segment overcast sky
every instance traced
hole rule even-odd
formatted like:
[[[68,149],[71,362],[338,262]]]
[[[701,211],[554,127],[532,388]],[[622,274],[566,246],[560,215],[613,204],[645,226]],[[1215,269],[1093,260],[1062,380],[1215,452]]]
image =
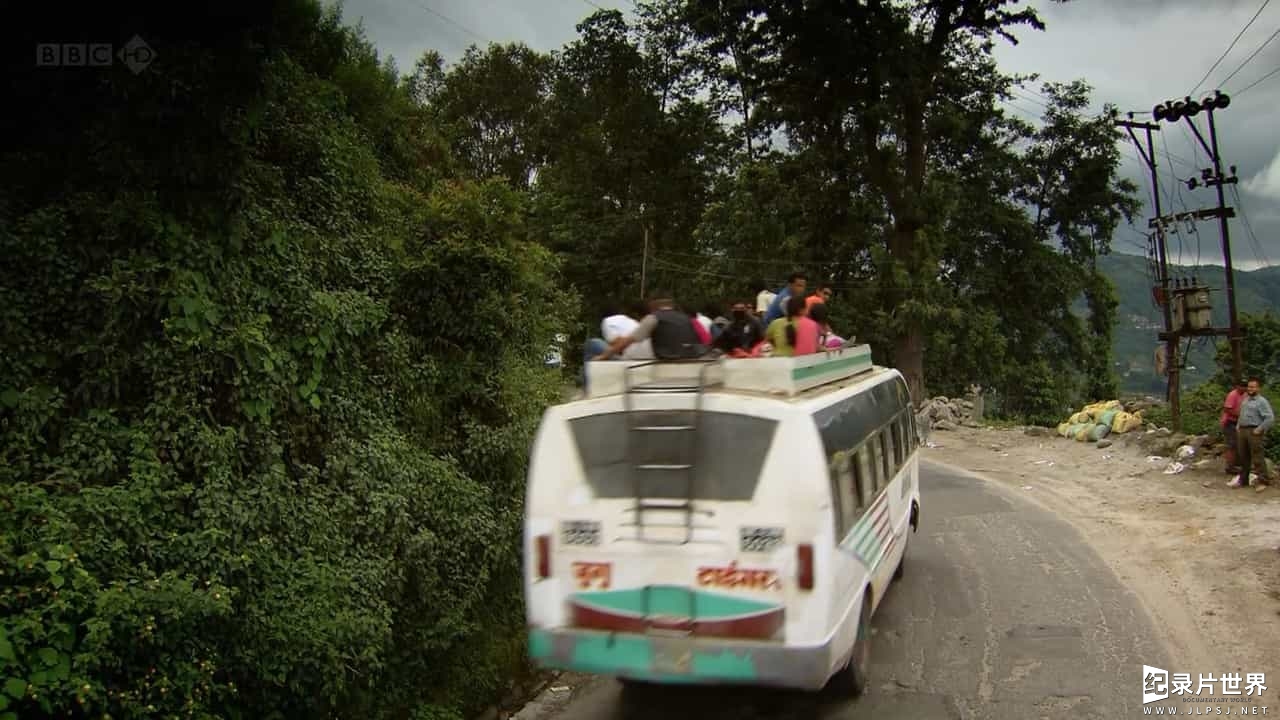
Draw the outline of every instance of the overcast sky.
[[[1108,101],[1124,109],[1148,113],[1157,102],[1187,95],[1257,12],[1263,0],[1076,0],[1063,4],[1036,0],[1047,31],[1019,30],[1020,45],[1001,44],[996,55],[1007,72],[1039,73],[1045,81],[1065,81],[1082,78],[1094,86],[1095,110]],[[1220,86],[1233,97],[1230,107],[1216,115],[1223,166],[1237,165],[1241,204],[1228,191],[1227,204],[1245,209],[1256,244],[1240,216],[1230,222],[1233,262],[1242,269],[1280,262],[1280,127],[1274,111],[1280,104],[1280,72],[1246,91],[1247,87],[1280,65],[1280,2],[1266,7],[1193,97]],[[537,50],[555,50],[576,37],[575,25],[599,7],[632,11],[630,0],[345,0],[344,15],[350,23],[360,22],[381,53],[394,56],[404,71],[426,50],[435,49],[452,62],[471,44],[522,42]],[[1174,181],[1174,176],[1184,180],[1210,163],[1183,120],[1179,127],[1164,123],[1156,137],[1164,213],[1215,206],[1216,192],[1202,187],[1193,191]],[[1222,264],[1221,243],[1217,221],[1206,221],[1169,238],[1171,262]],[[1138,184],[1147,203],[1136,229],[1145,232],[1146,218],[1152,214],[1150,183],[1132,143],[1126,143],[1124,173]],[[1010,105],[1012,111],[1032,116],[1044,109],[1034,84]],[[1120,229],[1113,245],[1117,251],[1144,254],[1145,239],[1135,231]],[[1228,79],[1271,36],[1276,38]],[[1207,138],[1203,113],[1196,118]],[[1150,121],[1149,113],[1135,118]]]

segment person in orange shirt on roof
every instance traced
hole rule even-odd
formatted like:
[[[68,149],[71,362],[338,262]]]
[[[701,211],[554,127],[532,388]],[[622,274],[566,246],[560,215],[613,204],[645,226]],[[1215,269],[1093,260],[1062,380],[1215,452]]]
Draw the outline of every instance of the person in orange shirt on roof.
[[[825,283],[818,283],[813,293],[805,298],[805,309],[810,311],[815,304],[828,304],[832,295],[832,290],[829,284]]]

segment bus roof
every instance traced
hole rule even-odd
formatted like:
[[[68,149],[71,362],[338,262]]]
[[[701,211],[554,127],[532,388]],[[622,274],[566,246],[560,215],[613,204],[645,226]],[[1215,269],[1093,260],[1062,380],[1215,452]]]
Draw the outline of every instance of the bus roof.
[[[624,394],[629,388],[647,393],[661,393],[668,387],[671,393],[688,392],[702,385],[705,394],[726,394],[795,403],[809,401],[872,380],[880,380],[897,374],[894,369],[872,365],[870,346],[865,344],[809,355],[779,358],[722,359],[709,361],[674,362],[640,361],[592,361],[587,364],[589,392],[577,399],[591,399]]]

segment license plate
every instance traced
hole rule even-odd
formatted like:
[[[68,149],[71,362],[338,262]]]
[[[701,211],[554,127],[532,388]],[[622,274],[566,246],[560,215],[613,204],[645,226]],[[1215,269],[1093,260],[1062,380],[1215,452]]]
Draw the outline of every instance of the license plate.
[[[690,673],[692,669],[693,649],[693,641],[688,638],[673,638],[651,637],[653,652],[653,672],[664,674],[681,675]]]

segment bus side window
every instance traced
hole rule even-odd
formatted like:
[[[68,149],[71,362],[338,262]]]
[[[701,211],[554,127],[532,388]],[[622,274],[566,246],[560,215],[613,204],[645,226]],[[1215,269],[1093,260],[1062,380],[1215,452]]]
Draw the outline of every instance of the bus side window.
[[[895,419],[891,425],[892,440],[894,448],[894,458],[896,466],[901,466],[905,459],[905,439],[903,431],[902,415]]]
[[[892,444],[888,438],[888,428],[883,428],[880,432],[876,433],[879,438],[879,446],[881,446],[881,477],[877,489],[886,488],[893,478],[893,448]]]
[[[870,469],[870,476],[873,480],[872,487],[872,496],[887,484],[883,476],[885,470],[883,441],[881,432],[877,431],[869,437],[866,444],[869,448],[871,465]]]
[[[897,450],[895,441],[892,436],[892,426],[887,426],[880,433],[884,446],[884,463],[885,473],[884,482],[887,486],[896,473],[897,462],[896,457]]]
[[[832,489],[836,499],[837,524],[839,528],[839,539],[843,539],[856,521],[857,517],[857,495],[854,483],[851,458],[849,453],[839,453],[832,467]]]
[[[859,517],[869,507],[876,494],[873,467],[869,456],[868,443],[864,443],[856,452],[857,467],[858,513]]]

